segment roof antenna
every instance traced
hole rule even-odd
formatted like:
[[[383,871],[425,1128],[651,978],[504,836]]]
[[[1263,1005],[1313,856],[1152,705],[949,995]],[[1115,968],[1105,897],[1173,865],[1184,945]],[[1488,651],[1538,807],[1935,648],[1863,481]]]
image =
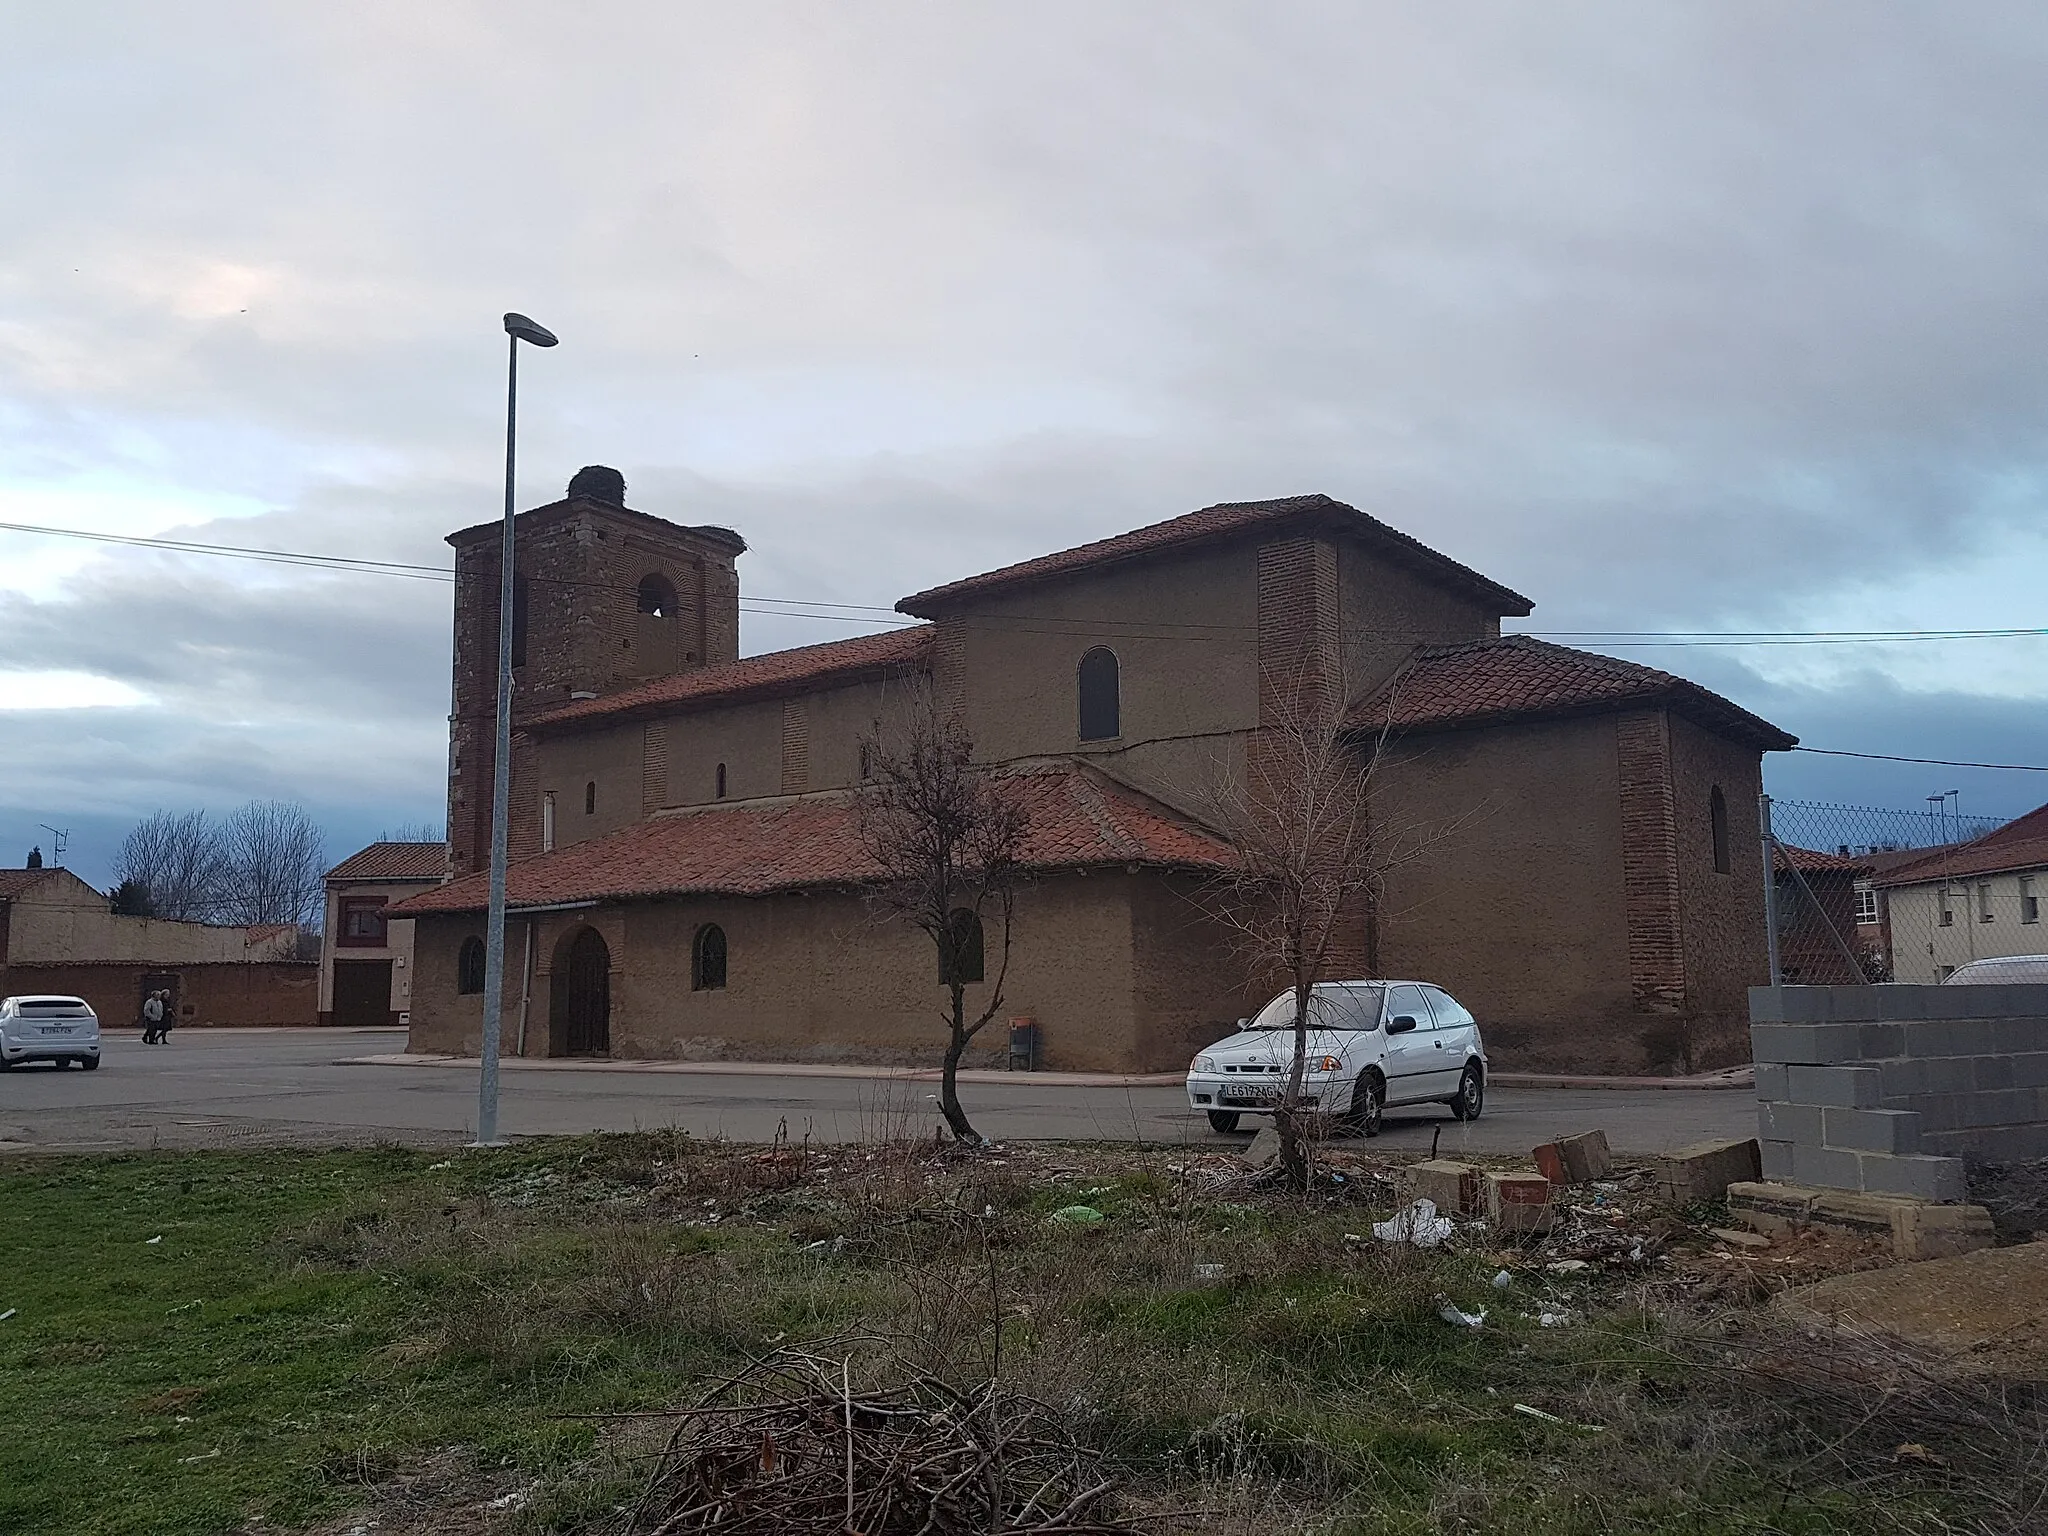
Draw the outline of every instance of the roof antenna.
[[[52,834],[51,860],[57,867],[62,867],[64,858],[68,849],[69,829],[59,829],[40,823],[41,829]]]

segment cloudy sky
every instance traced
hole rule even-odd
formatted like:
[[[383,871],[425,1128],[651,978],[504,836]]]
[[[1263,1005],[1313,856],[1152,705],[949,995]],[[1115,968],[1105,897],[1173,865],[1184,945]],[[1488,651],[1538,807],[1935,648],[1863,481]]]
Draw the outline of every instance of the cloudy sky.
[[[2048,178],[2048,13],[2037,4],[1286,4],[589,3],[0,4],[0,521],[404,561],[445,561],[442,534],[498,512],[504,309],[527,310],[564,338],[523,371],[522,500],[549,500],[581,463],[620,466],[641,509],[741,529],[749,594],[861,604],[1218,501],[1320,489],[1361,506],[1537,599],[1534,631],[1821,631],[2048,625]],[[333,851],[441,812],[450,588],[438,583],[182,556],[0,530],[0,863],[68,827],[73,865],[103,881],[121,831],[140,813],[278,795],[306,800],[330,826]],[[1922,757],[2048,764],[2048,638],[1607,649],[1692,675],[1820,746]],[[2048,798],[2048,777],[1791,756],[1768,770],[1780,795],[1902,806],[1960,787],[1965,810],[2012,813]],[[857,632],[860,625],[748,613],[748,652]]]

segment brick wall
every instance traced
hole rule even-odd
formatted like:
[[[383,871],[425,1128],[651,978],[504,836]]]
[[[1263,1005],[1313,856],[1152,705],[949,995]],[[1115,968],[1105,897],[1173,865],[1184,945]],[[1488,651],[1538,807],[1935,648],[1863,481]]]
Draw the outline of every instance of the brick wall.
[[[270,962],[150,966],[126,964],[10,965],[0,972],[0,993],[44,992],[84,997],[106,1028],[138,1027],[145,979],[154,987],[174,977],[179,1024],[189,1026],[313,1026],[318,1016],[319,966],[314,962]]]
[[[1631,712],[1616,719],[1616,735],[1622,832],[1622,893],[1626,914],[1630,983],[1636,1007],[1647,1013],[1679,1013],[1686,1005],[1685,958],[1681,928],[1676,815],[1667,720],[1663,710]]]
[[[2048,1157],[2048,986],[1882,986],[1753,988],[1750,997],[1764,1177],[1806,1185],[1945,1200],[1963,1199],[1965,1162],[2004,1162]]]
[[[800,696],[784,700],[782,706],[780,787],[783,794],[801,794],[809,788],[809,761],[810,745],[807,700]]]

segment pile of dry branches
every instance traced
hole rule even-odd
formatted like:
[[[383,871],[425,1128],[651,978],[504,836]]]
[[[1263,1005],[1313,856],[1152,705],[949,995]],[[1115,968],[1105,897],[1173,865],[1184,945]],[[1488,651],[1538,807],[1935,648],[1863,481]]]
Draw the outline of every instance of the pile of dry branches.
[[[699,1532],[840,1536],[967,1536],[1127,1536],[1137,1528],[1095,1515],[1115,1484],[1077,1444],[1053,1408],[992,1384],[968,1393],[924,1374],[888,1390],[854,1390],[851,1362],[786,1348],[749,1365],[682,1411],[624,1536],[669,1536]]]

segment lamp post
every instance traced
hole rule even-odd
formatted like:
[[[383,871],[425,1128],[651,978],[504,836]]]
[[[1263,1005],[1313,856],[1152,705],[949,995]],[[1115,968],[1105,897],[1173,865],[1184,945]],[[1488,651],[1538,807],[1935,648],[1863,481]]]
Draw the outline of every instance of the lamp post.
[[[540,347],[555,347],[559,339],[522,313],[506,313],[502,321],[508,337],[508,376],[505,492],[500,564],[497,687],[483,1031],[481,1054],[477,1146],[498,1145],[497,1121],[505,943],[507,824],[509,813],[515,541],[514,535],[517,360],[520,341]]]

